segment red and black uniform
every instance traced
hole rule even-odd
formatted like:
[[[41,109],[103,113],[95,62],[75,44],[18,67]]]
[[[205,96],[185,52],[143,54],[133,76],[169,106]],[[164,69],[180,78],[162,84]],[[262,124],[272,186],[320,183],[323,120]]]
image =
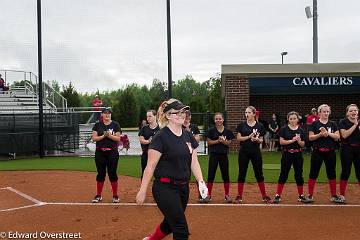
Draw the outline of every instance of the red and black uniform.
[[[147,126],[142,127],[138,134],[139,138],[141,136],[143,136],[145,140],[147,140],[152,139],[155,135],[160,129],[158,125],[153,129],[149,127],[151,126],[145,125]],[[142,152],[141,159],[141,163],[142,171],[141,178],[142,180],[144,170],[145,170],[147,164],[148,156],[148,152],[149,144],[141,144]]]
[[[229,195],[230,178],[229,177],[229,166],[228,155],[229,147],[221,143],[216,143],[218,144],[209,145],[208,152],[209,150],[209,158],[208,173],[207,184],[208,190],[208,194],[211,198],[212,189],[218,165],[219,164],[222,177],[224,184],[225,195]],[[206,137],[211,140],[218,140],[221,135],[227,140],[231,140],[235,138],[234,133],[225,127],[222,132],[219,132],[215,126],[207,131]]]
[[[239,170],[238,181],[238,196],[242,197],[244,187],[249,161],[251,161],[256,179],[263,198],[267,196],[266,193],[264,181],[262,162],[262,157],[260,149],[260,143],[252,141],[249,138],[248,140],[240,142],[240,147],[238,159]],[[265,136],[265,129],[263,125],[258,122],[253,126],[249,126],[246,121],[241,123],[237,127],[236,131],[242,135],[240,136],[249,136],[251,133],[256,132],[260,134],[260,136]]]
[[[106,175],[106,171],[108,173],[109,179],[111,183],[114,196],[117,196],[117,180],[118,182],[117,169],[119,156],[118,149],[118,142],[112,140],[106,137],[106,138],[96,142],[95,160],[97,171],[97,175],[96,179],[97,183],[97,195],[101,195],[102,190]],[[110,124],[106,125],[102,122],[96,122],[92,130],[97,132],[98,136],[102,136],[105,131],[111,131],[114,136],[117,132],[121,132],[121,129],[119,123],[112,120]]]
[[[294,169],[294,175],[297,186],[298,192],[298,196],[303,195],[303,187],[304,183],[303,174],[303,162],[302,149],[298,143],[299,142],[295,142],[287,145],[282,145],[283,150],[282,154],[281,163],[281,170],[280,175],[278,180],[277,193],[280,197],[284,186],[288,178],[288,175],[292,165]],[[305,141],[305,131],[299,127],[295,130],[292,130],[288,125],[281,128],[279,132],[279,136],[285,140],[292,140],[297,134],[301,137],[301,141]]]
[[[192,134],[187,131],[182,131],[182,136],[176,136],[167,126],[158,132],[151,141],[149,148],[157,151],[161,153],[161,156],[155,169],[154,173],[155,181],[154,179],[152,190],[153,196],[160,210],[164,216],[164,219],[160,225],[160,231],[166,235],[173,233],[173,239],[188,239],[189,232],[184,210],[186,209],[189,197],[189,181],[191,174],[192,151],[199,146]]]
[[[341,157],[341,162],[342,170],[340,180],[340,194],[345,196],[346,186],[351,172],[352,162],[354,165],[355,173],[358,180],[358,184],[360,185],[360,127],[358,126],[352,133],[350,136],[345,139],[343,137],[341,140],[341,149],[340,153]],[[347,118],[341,120],[339,124],[339,128],[347,130],[351,128],[354,124]]]
[[[336,141],[329,136],[327,137],[321,137],[312,142],[313,149],[311,157],[311,162],[309,178],[308,183],[308,187],[309,195],[313,195],[315,184],[321,168],[323,162],[325,163],[327,176],[329,183],[330,188],[331,196],[336,196],[336,156],[335,149],[337,145]],[[338,131],[338,127],[333,121],[328,121],[325,125],[318,120],[310,125],[308,130],[313,132],[315,134],[320,134],[320,128],[324,127],[328,132],[334,132]]]

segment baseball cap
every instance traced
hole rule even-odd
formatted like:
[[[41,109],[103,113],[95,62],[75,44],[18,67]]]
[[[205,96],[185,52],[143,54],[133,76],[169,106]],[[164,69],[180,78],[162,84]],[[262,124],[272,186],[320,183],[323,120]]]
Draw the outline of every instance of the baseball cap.
[[[106,107],[102,109],[102,113],[112,113],[112,111],[110,107]]]
[[[317,112],[317,109],[316,108],[312,108],[311,111],[311,112],[315,112],[313,111]]]
[[[190,107],[183,104],[183,103],[179,101],[175,101],[171,103],[164,108],[164,112],[166,112],[170,110],[171,109],[178,110],[182,110],[182,109],[186,110],[190,110]]]

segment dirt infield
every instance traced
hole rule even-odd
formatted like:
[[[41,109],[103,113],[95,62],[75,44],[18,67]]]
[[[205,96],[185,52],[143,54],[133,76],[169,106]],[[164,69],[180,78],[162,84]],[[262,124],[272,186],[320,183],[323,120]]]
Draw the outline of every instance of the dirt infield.
[[[120,175],[119,186],[121,205],[111,204],[111,191],[110,185],[107,181],[104,190],[104,203],[95,205],[89,203],[95,193],[95,173],[64,171],[18,171],[16,172],[0,172],[0,237],[10,232],[46,234],[57,233],[80,234],[82,239],[102,239],[106,240],[121,239],[141,239],[149,233],[163,217],[155,205],[140,206],[133,205],[136,193],[140,185],[140,180]],[[292,183],[285,186],[282,205],[262,205],[258,188],[256,184],[246,184],[244,194],[244,204],[239,205],[229,204],[223,204],[223,189],[221,184],[215,184],[212,204],[202,205],[195,204],[197,194],[193,183],[192,186],[190,204],[186,212],[191,234],[190,239],[272,239],[283,240],[304,238],[319,239],[357,239],[359,235],[358,218],[360,214],[360,187],[356,184],[350,184],[348,188],[347,205],[343,206],[335,205],[328,201],[329,193],[328,184],[320,184],[316,186],[315,204],[309,205],[302,205],[297,202],[296,186]],[[268,193],[273,196],[276,184],[267,185]],[[231,184],[231,194],[236,195],[236,184]],[[147,203],[154,203],[149,188]],[[171,236],[165,239],[172,239]]]

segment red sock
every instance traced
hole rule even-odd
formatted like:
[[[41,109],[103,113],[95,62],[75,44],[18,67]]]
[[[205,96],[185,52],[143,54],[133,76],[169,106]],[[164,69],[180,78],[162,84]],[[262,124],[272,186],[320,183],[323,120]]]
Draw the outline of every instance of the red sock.
[[[242,196],[243,194],[244,187],[244,183],[238,182],[238,196]]]
[[[340,195],[346,196],[345,195],[347,185],[347,181],[345,180],[340,180],[340,184],[339,182],[340,186]]]
[[[113,196],[118,196],[118,181],[114,181],[116,182],[111,182],[112,192],[113,192]]]
[[[156,228],[154,233],[149,236],[150,238],[150,240],[160,240],[164,238],[165,236],[166,238],[166,234],[162,232],[160,228],[160,223]]]
[[[213,184],[212,182],[208,182],[207,184],[208,192],[208,196],[211,196],[212,192]]]
[[[329,183],[329,184],[331,195],[332,196],[336,195],[336,179],[333,179],[328,181]]]
[[[264,182],[258,182],[258,184],[262,197],[265,197],[266,195],[265,185]]]
[[[280,196],[281,196],[284,186],[284,184],[278,183],[277,188],[276,194]]]
[[[315,185],[316,181],[315,179],[310,179],[309,177],[308,182],[308,193],[309,195],[313,195]]]
[[[97,182],[97,195],[101,195],[103,189],[104,183],[105,182]]]
[[[304,194],[303,189],[303,185],[297,185],[298,194],[299,196]]]
[[[224,183],[224,187],[225,195],[229,195],[229,193],[230,183]]]

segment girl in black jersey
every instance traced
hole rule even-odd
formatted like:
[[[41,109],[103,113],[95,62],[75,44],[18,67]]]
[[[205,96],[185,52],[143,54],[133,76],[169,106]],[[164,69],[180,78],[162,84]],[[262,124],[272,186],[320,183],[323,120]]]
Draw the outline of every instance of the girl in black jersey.
[[[274,198],[273,203],[280,203],[281,199],[281,195],[285,184],[288,178],[288,175],[292,165],[294,169],[294,175],[297,186],[298,194],[298,201],[305,203],[309,201],[305,198],[303,190],[304,179],[303,178],[303,164],[302,149],[305,144],[305,131],[298,125],[299,115],[297,112],[291,111],[287,115],[288,124],[280,129],[279,134],[280,139],[279,142],[283,149],[281,161],[281,170],[278,182],[276,194]]]
[[[153,175],[155,179],[152,188],[153,196],[160,210],[164,216],[162,223],[157,226],[154,233],[144,238],[144,240],[158,240],[162,239],[169,234],[173,233],[173,239],[188,239],[189,231],[185,215],[185,211],[189,197],[189,180],[192,171],[195,178],[199,183],[199,191],[204,199],[207,195],[207,188],[203,179],[201,170],[197,156],[197,150],[198,144],[192,134],[182,128],[186,113],[189,108],[176,99],[171,99],[162,103],[158,110],[159,124],[161,129],[153,138],[150,144],[148,152],[148,162],[145,169],[140,189],[136,197],[136,202],[140,205],[144,203],[147,189]]]
[[[229,167],[228,154],[229,146],[235,137],[232,131],[224,127],[223,122],[224,122],[224,118],[222,113],[215,113],[214,117],[215,127],[209,129],[206,135],[207,139],[209,155],[208,177],[207,181],[208,193],[208,197],[205,199],[201,199],[199,203],[207,203],[211,200],[211,196],[213,184],[215,178],[216,172],[218,165],[220,166],[221,173],[224,184],[224,201],[227,203],[232,203],[233,201],[229,194],[230,183],[229,172]]]
[[[157,123],[156,118],[156,111],[154,110],[148,110],[146,114],[146,117],[148,125],[143,126],[139,132],[138,137],[139,135],[139,139],[141,146],[142,150],[141,161],[141,167],[142,169],[141,180],[147,163],[148,157],[148,148],[151,141],[154,136],[160,129]]]
[[[240,141],[240,147],[238,161],[239,166],[238,187],[238,194],[234,202],[237,203],[241,203],[246,175],[249,162],[251,160],[255,176],[264,202],[269,203],[271,199],[266,193],[263,174],[262,165],[262,157],[260,149],[260,145],[263,141],[263,137],[265,133],[265,129],[263,125],[255,120],[256,110],[253,106],[246,107],[245,113],[246,121],[239,124],[237,128],[237,140]]]
[[[342,168],[340,180],[340,197],[345,203],[345,193],[349,176],[350,176],[352,163],[354,164],[355,172],[360,187],[360,135],[359,118],[358,113],[359,111],[357,105],[351,103],[346,109],[346,117],[340,121],[339,126],[341,137],[341,164]]]
[[[111,120],[111,108],[104,108],[102,111],[101,116],[103,120],[96,123],[93,128],[92,136],[92,140],[96,142],[95,161],[98,174],[96,178],[97,184],[97,193],[92,202],[95,203],[102,201],[102,197],[101,195],[106,175],[107,171],[110,179],[113,195],[113,203],[119,203],[118,188],[118,182],[117,169],[119,156],[118,149],[118,145],[120,141],[121,128],[118,122]]]
[[[309,176],[308,183],[308,194],[309,192],[308,200],[312,202],[314,201],[313,196],[314,189],[317,178],[321,167],[323,162],[325,163],[327,176],[328,178],[331,196],[330,201],[336,203],[343,203],[343,201],[337,196],[336,191],[336,155],[335,150],[336,146],[336,142],[340,137],[339,131],[337,125],[333,122],[329,120],[329,116],[331,112],[329,105],[323,104],[318,107],[318,112],[320,116],[320,119],[313,122],[309,127],[309,139],[312,143],[313,149],[311,157],[311,163]]]

